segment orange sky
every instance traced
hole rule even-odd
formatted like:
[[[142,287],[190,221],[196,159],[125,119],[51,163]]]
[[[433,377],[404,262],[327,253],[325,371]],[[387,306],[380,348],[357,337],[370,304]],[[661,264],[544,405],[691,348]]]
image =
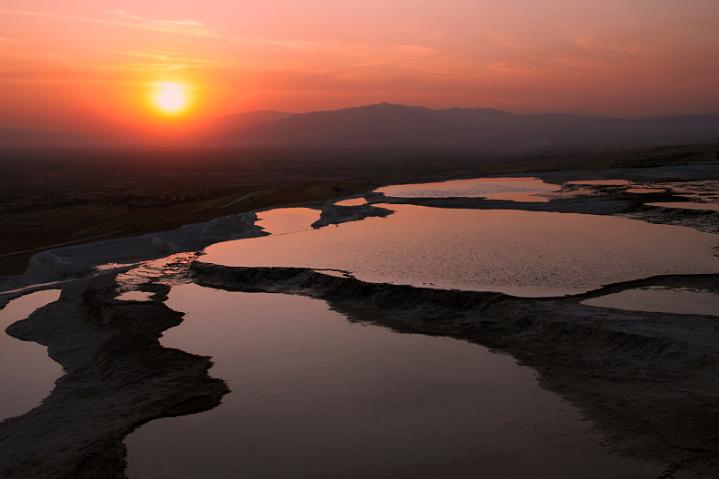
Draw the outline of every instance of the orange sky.
[[[158,128],[169,121],[183,122],[254,109],[305,111],[388,101],[437,107],[457,106],[498,108],[517,112],[558,111],[627,116],[696,112],[719,112],[719,65],[719,0],[209,0],[201,1],[138,0],[3,0],[0,4],[0,127],[80,129],[103,123]],[[149,84],[159,81],[184,81],[193,87],[193,110],[175,121],[160,117],[148,105]]]

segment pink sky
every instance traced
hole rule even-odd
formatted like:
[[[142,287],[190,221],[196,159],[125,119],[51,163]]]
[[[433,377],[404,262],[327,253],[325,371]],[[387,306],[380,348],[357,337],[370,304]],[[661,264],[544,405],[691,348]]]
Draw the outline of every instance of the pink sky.
[[[387,101],[438,107],[492,107],[516,112],[557,111],[626,116],[719,111],[719,34],[719,0],[416,0],[211,0],[201,1],[4,0],[0,5],[0,127],[82,128],[102,120],[135,127],[157,125],[160,121],[147,105],[148,86],[157,81],[183,81],[194,89],[193,109],[182,122],[255,109],[306,111]]]

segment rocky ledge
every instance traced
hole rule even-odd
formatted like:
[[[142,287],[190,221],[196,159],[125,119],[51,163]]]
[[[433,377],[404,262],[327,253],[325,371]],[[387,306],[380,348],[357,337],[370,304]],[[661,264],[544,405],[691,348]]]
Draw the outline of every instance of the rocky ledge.
[[[539,372],[542,385],[560,394],[582,409],[609,438],[609,444],[622,453],[667,464],[667,478],[679,472],[710,478],[719,475],[719,323],[716,317],[626,311],[586,306],[580,302],[590,297],[630,288],[659,285],[693,287],[719,284],[719,275],[663,276],[609,286],[598,291],[575,296],[541,299],[518,298],[496,293],[426,289],[398,285],[366,283],[353,278],[336,277],[301,268],[232,268],[195,261],[191,266],[193,281],[216,289],[299,294],[321,299],[351,320],[383,325],[398,332],[448,336],[482,344],[508,353]]]

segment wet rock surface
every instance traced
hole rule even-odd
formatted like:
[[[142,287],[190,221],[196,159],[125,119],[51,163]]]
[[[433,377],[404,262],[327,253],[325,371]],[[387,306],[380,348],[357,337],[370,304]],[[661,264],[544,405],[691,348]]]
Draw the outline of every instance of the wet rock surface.
[[[689,199],[696,201],[716,201],[719,161],[650,168],[630,168],[529,173],[549,183],[563,184],[558,192],[545,194],[551,201],[543,202],[522,202],[471,197],[422,198],[418,197],[392,197],[376,191],[365,195],[370,204],[408,204],[440,208],[485,209],[501,209],[606,215],[620,215],[652,223],[685,226],[712,233],[719,233],[719,212],[654,206],[648,206],[647,203],[676,203],[685,202]],[[585,182],[576,178],[588,178]]]
[[[61,364],[66,374],[57,381],[54,389],[42,404],[24,415],[0,423],[0,478],[123,478],[125,467],[124,437],[142,424],[156,418],[194,413],[215,407],[229,390],[222,380],[211,378],[207,373],[211,365],[210,359],[162,347],[158,340],[163,330],[181,323],[183,314],[170,310],[162,302],[169,288],[158,285],[147,287],[156,293],[152,302],[124,302],[113,299],[116,294],[115,274],[105,274],[66,286],[59,301],[36,311],[28,319],[14,323],[7,331],[17,338],[46,345],[51,358]]]
[[[312,226],[315,229],[330,225],[335,225],[351,221],[357,221],[371,217],[387,217],[394,212],[389,209],[365,204],[354,206],[344,206],[331,203],[327,203],[322,207],[320,219],[313,223]]]
[[[203,223],[192,224],[168,231],[125,238],[114,239],[87,244],[68,246],[44,251],[33,256],[25,273],[19,276],[0,277],[0,306],[6,299],[15,297],[1,292],[20,288],[36,283],[78,278],[92,274],[97,267],[113,263],[121,265],[165,257],[171,254],[201,249],[215,242],[266,235],[259,226],[254,225],[258,217],[252,212],[224,217]]]
[[[167,282],[193,281],[201,285],[227,290],[300,294],[326,300],[331,307],[354,321],[384,325],[396,331],[454,337],[505,351],[539,371],[541,384],[577,404],[600,426],[617,450],[637,457],[669,463],[668,470],[697,473],[699,477],[712,477],[719,472],[716,432],[719,428],[716,399],[719,395],[718,355],[719,323],[709,317],[621,311],[583,306],[581,300],[629,288],[660,285],[717,288],[719,275],[663,276],[613,285],[575,297],[537,299],[517,298],[501,294],[416,288],[408,286],[364,283],[353,278],[331,276],[301,268],[231,268],[203,263],[190,256],[162,269],[173,272]],[[62,364],[66,372],[44,403],[28,413],[0,424],[0,460],[2,477],[125,477],[124,437],[145,422],[160,417],[189,414],[216,407],[228,390],[223,381],[209,377],[210,359],[163,347],[157,341],[163,330],[181,323],[182,315],[163,305],[169,287],[150,274],[150,281],[134,286],[153,295],[150,302],[117,301],[118,279],[138,278],[131,272],[109,273],[67,285],[61,299],[8,328],[13,336],[47,345],[51,357]]]
[[[231,268],[198,262],[192,264],[194,281],[205,286],[228,290],[300,294],[322,299],[351,320],[384,325],[398,332],[448,336],[475,342],[507,352],[538,371],[543,385],[569,399],[587,413],[610,439],[610,444],[621,452],[644,458],[670,463],[668,470],[695,474],[699,477],[715,477],[719,472],[719,444],[715,433],[719,430],[719,412],[716,399],[719,395],[719,325],[713,317],[622,311],[584,306],[580,302],[590,296],[637,286],[718,283],[719,275],[657,277],[610,286],[588,294],[556,299],[522,299],[495,293],[437,290],[394,285],[365,283],[352,278],[333,277],[298,268]]]
[[[625,216],[634,219],[645,221],[650,223],[667,224],[689,227],[705,232],[714,233],[719,233],[719,211],[700,210],[696,210],[673,208],[668,208],[656,206],[642,206],[632,211],[625,213]]]
[[[509,353],[540,373],[541,384],[575,403],[605,432],[610,444],[626,454],[667,463],[666,478],[692,473],[698,477],[719,477],[719,324],[715,317],[627,311],[581,305],[588,298],[645,286],[694,287],[716,291],[719,275],[662,276],[607,286],[585,294],[561,298],[515,298],[504,294],[430,289],[363,282],[340,274],[334,276],[300,268],[234,268],[205,264],[194,254],[96,273],[93,267],[111,261],[142,261],[180,251],[193,251],[216,241],[265,235],[255,224],[254,214],[179,229],[168,235],[116,240],[40,253],[27,277],[2,281],[3,289],[62,278],[84,277],[61,282],[62,298],[7,328],[13,337],[46,345],[51,358],[62,365],[65,373],[42,404],[26,414],[0,423],[0,478],[125,478],[125,436],[151,419],[200,412],[217,406],[228,389],[224,381],[208,376],[211,359],[164,347],[158,341],[163,331],[181,323],[183,315],[163,305],[171,284],[189,281],[218,289],[299,294],[322,299],[351,320],[383,325],[399,332],[448,336],[482,344]],[[546,181],[557,183],[579,178],[626,178],[646,185],[650,192],[635,193],[623,188],[596,186],[580,191],[569,187],[546,203],[525,203],[477,198],[390,198],[377,193],[366,194],[369,205],[349,206],[326,204],[314,228],[393,213],[372,203],[403,203],[446,208],[514,209],[625,216],[653,223],[675,224],[715,233],[719,232],[718,212],[644,206],[649,202],[685,201],[667,183],[719,177],[719,163],[711,162],[702,165],[537,174]],[[149,301],[117,301],[118,291],[140,290],[151,294]],[[39,285],[0,294],[0,307],[13,297],[50,286]]]

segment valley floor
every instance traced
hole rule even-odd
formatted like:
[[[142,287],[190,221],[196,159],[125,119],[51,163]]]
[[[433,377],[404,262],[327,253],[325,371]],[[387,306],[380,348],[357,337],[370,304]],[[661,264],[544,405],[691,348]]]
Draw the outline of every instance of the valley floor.
[[[661,466],[659,478],[719,477],[719,409],[719,325],[716,315],[616,309],[587,304],[591,301],[627,291],[661,289],[718,294],[719,273],[662,275],[609,284],[588,292],[559,297],[518,297],[499,292],[463,291],[364,281],[338,270],[317,271],[309,267],[247,266],[213,263],[197,251],[226,240],[257,241],[272,237],[256,223],[258,210],[272,203],[302,203],[317,211],[316,228],[379,216],[392,219],[392,204],[443,209],[509,209],[627,217],[641,222],[684,226],[710,237],[719,232],[719,212],[648,206],[644,202],[679,202],[678,194],[655,185],[679,182],[701,195],[706,182],[719,180],[716,149],[677,149],[620,160],[594,160],[599,169],[542,171],[517,164],[507,174],[538,177],[562,186],[548,202],[515,202],[502,199],[395,197],[372,191],[375,185],[403,181],[402,167],[382,178],[358,176],[351,182],[309,180],[290,186],[255,185],[260,191],[273,190],[253,203],[248,193],[210,199],[228,206],[227,217],[159,233],[135,237],[120,237],[36,254],[27,275],[0,280],[0,306],[28,292],[41,289],[63,289],[60,298],[7,327],[12,337],[45,345],[52,360],[63,366],[63,375],[43,403],[25,414],[0,422],[0,478],[126,478],[126,437],[144,424],[159,418],[194,414],[217,407],[230,391],[225,380],[211,376],[212,359],[164,346],[160,339],[167,329],[183,324],[184,315],[165,304],[172,286],[191,283],[219,290],[291,294],[319,299],[352,322],[379,325],[397,332],[456,338],[504,352],[537,371],[540,385],[570,401],[594,423],[613,451]],[[451,178],[500,171],[500,166],[454,165]],[[639,193],[602,184],[621,177],[650,191]],[[369,204],[336,205],[332,199],[360,194]],[[436,179],[441,163],[429,163],[424,179]],[[145,293],[136,300],[122,300],[117,295],[128,290]],[[226,210],[209,208],[191,217],[195,220]],[[596,184],[564,184],[579,176]],[[60,234],[47,244],[66,242]]]

